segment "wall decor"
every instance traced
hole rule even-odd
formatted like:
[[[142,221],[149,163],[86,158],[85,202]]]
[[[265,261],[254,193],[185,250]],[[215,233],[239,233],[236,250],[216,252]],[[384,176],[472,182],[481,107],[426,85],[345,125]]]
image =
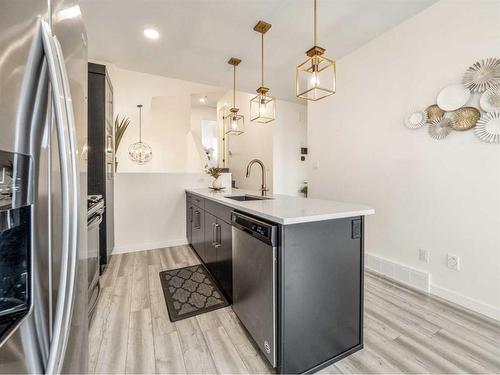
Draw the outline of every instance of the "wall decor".
[[[430,136],[434,139],[438,140],[442,140],[450,134],[453,129],[452,126],[452,122],[450,118],[441,117],[433,121],[428,127],[428,132]]]
[[[482,115],[477,124],[474,130],[475,135],[483,142],[500,144],[500,114],[499,110],[494,112],[490,112]]]
[[[471,129],[476,126],[477,121],[480,119],[481,115],[480,111],[473,107],[462,107],[451,113],[451,118],[452,126],[453,130],[462,131]]]
[[[405,124],[408,128],[413,129],[417,129],[421,127],[426,124],[427,120],[427,115],[426,111],[418,110],[416,111],[412,111],[405,119]]]
[[[433,104],[425,109],[425,111],[427,119],[427,123],[431,123],[435,120],[444,116],[445,113],[437,104]]]
[[[437,97],[437,104],[442,110],[447,111],[453,111],[461,107],[467,103],[471,96],[471,92],[461,84],[453,84],[442,89],[439,93]]]
[[[491,87],[500,86],[500,59],[496,58],[488,58],[475,63],[466,70],[462,81],[463,85],[473,93],[482,93]]]
[[[495,86],[490,88],[484,92],[481,96],[480,101],[480,106],[483,111],[488,112],[500,111],[500,86],[498,87]]]

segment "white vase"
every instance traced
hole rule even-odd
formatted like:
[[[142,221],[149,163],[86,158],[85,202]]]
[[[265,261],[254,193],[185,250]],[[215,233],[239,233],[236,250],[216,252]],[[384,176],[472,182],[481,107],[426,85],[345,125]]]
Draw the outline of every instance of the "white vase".
[[[213,188],[218,190],[222,188],[222,180],[219,178],[217,178],[213,180],[212,185]]]

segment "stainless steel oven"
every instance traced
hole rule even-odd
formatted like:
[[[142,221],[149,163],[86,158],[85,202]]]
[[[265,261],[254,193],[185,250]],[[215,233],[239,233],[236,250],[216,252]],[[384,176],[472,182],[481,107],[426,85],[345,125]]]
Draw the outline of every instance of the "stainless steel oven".
[[[89,298],[89,325],[99,299],[98,298],[100,289],[99,278],[100,273],[99,266],[99,227],[103,220],[104,208],[104,201],[102,195],[93,195],[88,197],[88,234],[87,238],[88,246],[88,278],[89,290],[88,294]]]

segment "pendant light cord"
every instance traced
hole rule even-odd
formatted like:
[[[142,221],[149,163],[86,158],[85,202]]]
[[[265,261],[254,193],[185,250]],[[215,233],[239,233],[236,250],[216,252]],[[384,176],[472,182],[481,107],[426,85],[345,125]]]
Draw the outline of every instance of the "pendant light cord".
[[[139,106],[140,119],[139,123],[140,127],[139,142],[142,143],[142,106],[143,105]]]
[[[316,46],[317,44],[317,0],[314,0],[314,42],[313,46]]]
[[[236,79],[236,65],[233,65],[233,108],[235,108],[235,95]]]
[[[261,33],[261,87],[264,87],[264,33]]]

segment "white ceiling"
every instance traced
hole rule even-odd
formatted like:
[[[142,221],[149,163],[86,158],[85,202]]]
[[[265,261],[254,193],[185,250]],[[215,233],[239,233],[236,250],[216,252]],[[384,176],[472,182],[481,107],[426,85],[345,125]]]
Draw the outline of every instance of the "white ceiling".
[[[295,80],[295,66],[306,58],[305,53],[312,45],[312,0],[81,0],[82,13],[87,27],[89,43],[89,58],[113,63],[122,68],[155,74],[228,88],[232,88],[232,67],[226,63],[231,56],[243,59],[237,71],[237,89],[253,93],[260,84],[260,38],[253,28],[257,21],[263,20],[274,25],[265,37],[266,71],[265,85],[271,89],[271,94],[283,99],[294,100]],[[337,60],[432,4],[437,0],[318,0],[318,44],[326,49],[326,56]],[[161,34],[157,41],[147,40],[142,31],[148,27],[156,28]]]

